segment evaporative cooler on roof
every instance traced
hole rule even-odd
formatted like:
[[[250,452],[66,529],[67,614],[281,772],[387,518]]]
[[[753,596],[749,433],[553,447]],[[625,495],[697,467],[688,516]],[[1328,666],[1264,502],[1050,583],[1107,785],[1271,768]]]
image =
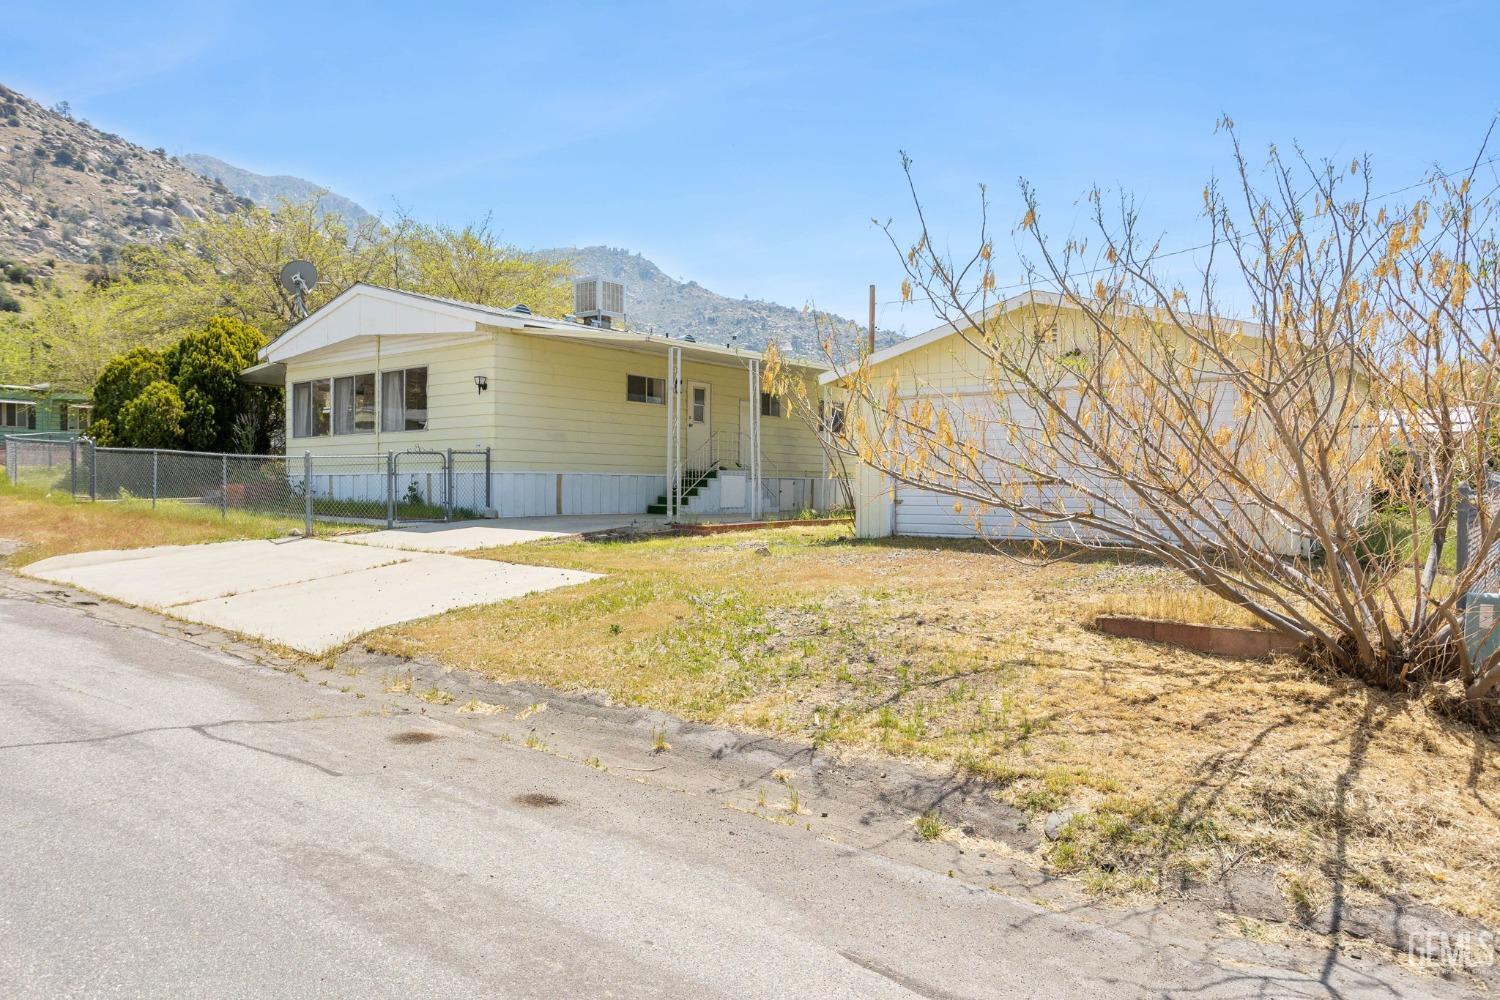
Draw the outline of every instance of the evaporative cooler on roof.
[[[575,280],[574,314],[587,324],[609,328],[624,321],[624,284],[595,277],[583,277]]]

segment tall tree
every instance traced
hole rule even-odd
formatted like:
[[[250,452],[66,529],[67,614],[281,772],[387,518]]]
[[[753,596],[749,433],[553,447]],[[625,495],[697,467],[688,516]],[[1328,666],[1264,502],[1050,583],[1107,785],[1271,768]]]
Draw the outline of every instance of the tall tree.
[[[561,316],[571,308],[568,280],[572,272],[570,261],[549,260],[521,252],[500,242],[491,230],[489,220],[459,229],[419,224],[403,216],[395,228],[394,242],[398,263],[394,287],[476,303],[504,307],[522,303],[541,315]]]

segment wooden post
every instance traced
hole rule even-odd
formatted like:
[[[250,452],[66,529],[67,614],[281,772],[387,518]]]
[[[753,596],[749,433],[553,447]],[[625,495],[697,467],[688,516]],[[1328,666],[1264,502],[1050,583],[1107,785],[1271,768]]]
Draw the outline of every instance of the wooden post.
[[[872,354],[876,348],[876,286],[872,283],[869,288],[868,348]]]

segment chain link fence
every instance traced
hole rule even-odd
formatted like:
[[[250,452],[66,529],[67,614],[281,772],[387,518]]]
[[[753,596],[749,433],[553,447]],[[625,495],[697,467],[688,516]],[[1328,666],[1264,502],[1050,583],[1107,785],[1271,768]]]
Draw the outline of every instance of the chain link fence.
[[[1500,502],[1500,476],[1486,476],[1482,497],[1467,484],[1460,487],[1457,512],[1456,569],[1461,574],[1467,569],[1473,573],[1468,590],[1459,596],[1459,607],[1463,617],[1464,636],[1472,663],[1484,663],[1500,655],[1500,545],[1492,542],[1496,507]]]
[[[53,492],[69,490],[76,474],[77,435],[65,432],[21,432],[4,436],[4,468],[11,485],[23,485]]]
[[[81,500],[186,505],[218,509],[223,517],[232,509],[302,519],[305,533],[314,534],[319,523],[382,522],[387,525],[477,518],[492,509],[490,450],[436,452],[409,451],[364,455],[269,456],[103,447],[86,438],[60,434],[25,434],[6,437],[4,453],[6,475],[11,484],[52,492],[66,492]]]

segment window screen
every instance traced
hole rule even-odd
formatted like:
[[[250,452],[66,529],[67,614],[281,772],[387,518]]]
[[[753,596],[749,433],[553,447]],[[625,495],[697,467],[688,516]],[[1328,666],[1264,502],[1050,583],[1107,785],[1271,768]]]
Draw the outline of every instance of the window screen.
[[[782,415],[781,401],[778,397],[770,393],[762,392],[760,398],[761,415],[765,416],[778,417]]]

